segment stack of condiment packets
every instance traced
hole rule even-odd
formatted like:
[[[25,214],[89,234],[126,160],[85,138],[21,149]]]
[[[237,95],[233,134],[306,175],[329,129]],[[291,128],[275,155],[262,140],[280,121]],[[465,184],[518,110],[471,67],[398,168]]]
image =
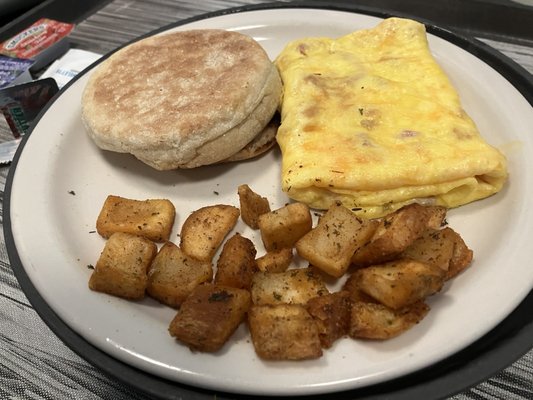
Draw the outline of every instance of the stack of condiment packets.
[[[100,58],[100,54],[78,49],[69,49],[68,36],[75,25],[44,18],[42,18],[18,34],[0,44],[0,112],[4,115],[7,124],[13,135],[14,139],[0,144],[0,164],[7,164],[11,162],[22,137],[30,130],[32,122],[53,96],[76,75],[88,66]],[[39,80],[32,78],[40,74]]]

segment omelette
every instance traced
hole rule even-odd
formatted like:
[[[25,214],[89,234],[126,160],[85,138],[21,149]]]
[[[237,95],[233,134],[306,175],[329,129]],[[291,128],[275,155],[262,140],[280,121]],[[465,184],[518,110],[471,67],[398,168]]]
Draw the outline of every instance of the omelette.
[[[507,178],[506,160],[502,153],[487,143],[481,136],[475,124],[462,108],[459,96],[449,79],[430,53],[424,25],[409,19],[388,18],[372,29],[356,31],[340,38],[308,38],[290,42],[274,61],[283,80],[284,91],[281,107],[281,125],[276,136],[282,153],[282,189],[292,199],[303,202],[316,209],[326,209],[335,203],[340,203],[364,218],[379,217],[412,202],[455,207],[490,196],[501,189]]]

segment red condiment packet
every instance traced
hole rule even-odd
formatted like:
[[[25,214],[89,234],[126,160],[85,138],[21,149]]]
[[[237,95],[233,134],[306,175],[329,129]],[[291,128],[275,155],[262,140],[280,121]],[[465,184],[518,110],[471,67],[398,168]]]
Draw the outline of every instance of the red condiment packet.
[[[44,66],[68,50],[68,44],[65,48],[65,39],[74,28],[73,24],[61,22],[52,19],[42,18],[37,21],[29,27],[2,43],[0,47],[0,54],[22,59],[30,59],[35,61],[34,68],[38,68]]]

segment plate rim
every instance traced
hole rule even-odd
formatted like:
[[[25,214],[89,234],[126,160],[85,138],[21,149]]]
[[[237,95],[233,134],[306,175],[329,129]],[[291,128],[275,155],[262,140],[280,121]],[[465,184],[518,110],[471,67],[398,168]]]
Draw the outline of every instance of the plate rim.
[[[527,311],[533,307],[533,289],[514,311],[495,328],[466,348],[426,368],[386,382],[346,391],[329,394],[335,398],[348,398],[379,399],[392,393],[399,399],[410,399],[416,396],[427,398],[450,396],[488,378],[516,360],[533,347],[533,318]],[[212,398],[214,393],[220,398],[248,398],[248,395],[232,394],[194,387],[162,378],[140,370],[113,357],[92,345],[69,327],[51,308],[41,296],[26,273],[17,251],[11,226],[11,194],[17,164],[24,147],[31,134],[31,130],[22,141],[16,153],[8,174],[4,191],[4,222],[3,227],[7,251],[12,269],[23,291],[38,314],[60,340],[86,361],[97,367],[109,376],[118,379],[126,385],[151,395],[166,398],[174,398],[177,389],[190,398]],[[34,126],[59,96],[79,78],[119,49],[144,38],[176,27],[197,21],[226,15],[253,11],[303,8],[347,12],[384,18],[394,16],[412,18],[424,23],[428,32],[462,48],[492,67],[514,87],[533,106],[533,76],[521,66],[498,51],[476,39],[460,35],[414,15],[359,5],[304,1],[283,3],[266,3],[241,6],[205,13],[169,24],[137,37],[105,55],[88,67],[66,85],[47,105],[36,118]],[[449,383],[450,378],[459,384],[453,387]],[[421,383],[421,375],[427,376]]]

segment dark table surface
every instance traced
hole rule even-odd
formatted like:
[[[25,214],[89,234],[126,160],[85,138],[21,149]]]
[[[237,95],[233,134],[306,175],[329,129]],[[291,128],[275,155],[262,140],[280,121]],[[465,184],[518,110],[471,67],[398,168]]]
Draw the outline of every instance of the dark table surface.
[[[145,393],[106,374],[79,356],[61,341],[42,320],[33,308],[14,275],[6,251],[3,233],[0,238],[0,399],[143,399],[150,398]],[[208,12],[221,10],[229,7],[265,3],[262,1],[213,0],[209,1],[129,0],[113,0],[78,23],[71,37],[71,46],[104,54],[138,36],[171,23]],[[454,395],[449,399],[533,399],[533,349],[509,366],[473,386]],[[533,73],[533,46],[528,35],[533,36],[533,24],[525,28],[519,18],[514,29],[506,29],[502,23],[492,31],[481,21],[472,28],[459,23],[452,17],[447,21],[463,33],[472,34],[518,63],[528,71]],[[435,13],[435,7],[406,9],[402,5],[398,11],[429,18]],[[472,1],[481,15],[492,7],[502,7],[503,1]],[[524,21],[531,17],[532,7],[516,3],[506,2],[524,13]],[[9,167],[0,167],[0,185],[3,200],[3,191]],[[454,1],[448,3],[450,12],[461,13]],[[9,140],[9,133],[0,132],[0,140]],[[177,392],[175,398],[189,398],[187,394]],[[491,14],[484,17],[485,21],[498,17]],[[389,6],[395,2],[378,1],[373,4],[385,3]],[[407,1],[413,8],[417,5],[416,1]],[[216,393],[207,397],[217,398]],[[473,16],[464,15],[465,19]]]

